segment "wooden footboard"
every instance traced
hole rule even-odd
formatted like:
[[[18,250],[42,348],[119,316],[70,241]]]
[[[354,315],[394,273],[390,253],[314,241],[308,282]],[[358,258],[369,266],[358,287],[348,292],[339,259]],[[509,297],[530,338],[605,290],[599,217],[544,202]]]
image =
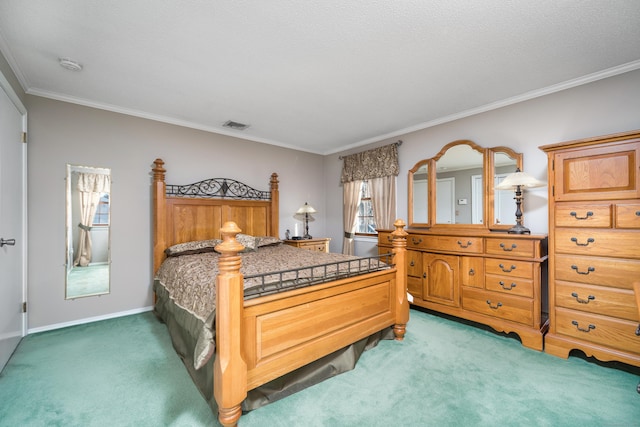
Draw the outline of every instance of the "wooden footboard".
[[[237,252],[243,248],[234,238],[241,231],[234,222],[226,222],[220,232],[224,241],[216,248],[221,254],[217,282],[216,301],[217,317],[216,322],[217,352],[214,364],[214,395],[219,408],[219,420],[223,426],[235,426],[241,414],[241,404],[250,390],[393,324],[396,340],[402,340],[409,317],[409,304],[407,300],[406,273],[406,234],[403,221],[397,220],[393,234],[394,268],[287,292],[243,301],[243,278],[240,273],[241,259]]]

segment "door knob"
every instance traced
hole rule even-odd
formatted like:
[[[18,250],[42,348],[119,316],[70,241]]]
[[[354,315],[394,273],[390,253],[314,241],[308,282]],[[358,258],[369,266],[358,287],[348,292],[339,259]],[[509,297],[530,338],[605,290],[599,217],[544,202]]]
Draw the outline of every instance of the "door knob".
[[[16,241],[14,240],[16,239],[9,239],[5,240],[4,238],[0,238],[0,247],[2,247],[6,245],[10,246],[14,246]]]

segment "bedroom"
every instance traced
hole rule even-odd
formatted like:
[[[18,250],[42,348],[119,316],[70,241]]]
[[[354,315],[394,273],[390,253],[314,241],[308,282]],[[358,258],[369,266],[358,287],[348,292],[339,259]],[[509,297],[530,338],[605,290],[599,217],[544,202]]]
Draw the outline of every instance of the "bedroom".
[[[189,182],[200,179],[202,170],[211,170],[220,176],[231,176],[263,189],[269,174],[278,172],[281,183],[281,232],[295,224],[293,214],[306,200],[320,211],[311,225],[313,235],[331,237],[331,252],[339,252],[342,233],[342,190],[339,183],[341,164],[339,156],[402,139],[397,213],[399,218],[406,218],[407,183],[405,178],[416,159],[432,157],[445,143],[465,137],[483,146],[507,145],[523,153],[525,170],[542,180],[546,173],[546,158],[539,145],[640,128],[640,70],[636,69],[500,108],[373,142],[367,145],[321,154],[270,145],[227,135],[222,135],[43,97],[25,94],[4,56],[0,68],[27,107],[29,116],[29,269],[28,274],[29,332],[36,332],[78,323],[147,310],[152,306],[151,277],[149,168],[154,158],[161,157],[171,166],[172,182]],[[111,167],[113,176],[112,284],[110,295],[68,301],[64,299],[64,172],[67,163]],[[525,222],[535,232],[546,233],[548,229],[546,190],[533,191],[527,201]],[[358,242],[364,252],[373,243]]]

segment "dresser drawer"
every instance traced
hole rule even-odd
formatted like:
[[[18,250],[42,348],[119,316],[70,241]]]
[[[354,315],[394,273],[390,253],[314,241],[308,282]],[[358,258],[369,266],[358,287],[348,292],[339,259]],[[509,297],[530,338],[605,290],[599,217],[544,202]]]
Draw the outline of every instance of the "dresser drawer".
[[[502,276],[490,274],[487,274],[485,278],[485,289],[492,291],[501,292],[512,295],[522,296],[532,298],[533,296],[533,280],[517,277]]]
[[[555,258],[555,278],[559,280],[606,286],[627,289],[632,289],[632,281],[640,277],[640,261],[627,259],[615,258],[606,258],[586,256],[568,255],[557,254]]]
[[[619,228],[636,229],[640,229],[640,202],[635,204],[620,204],[616,205],[616,227]]]
[[[462,300],[463,308],[468,310],[494,317],[529,325],[533,325],[533,300],[528,298],[506,295],[499,293],[480,290],[472,288],[463,288],[462,295]]]
[[[485,273],[499,275],[509,277],[533,278],[534,267],[534,263],[530,262],[500,259],[486,258],[485,261]]]
[[[612,225],[612,207],[610,203],[604,204],[587,204],[565,203],[558,203],[555,207],[555,225],[559,227],[593,227],[610,228]]]
[[[557,306],[563,307],[586,312],[593,313],[635,321],[638,321],[639,317],[634,297],[633,291],[627,290],[575,283],[556,281],[555,286],[555,301]]]
[[[577,229],[557,228],[555,235],[555,248],[558,253],[601,256],[609,256],[623,258],[640,258],[640,247],[638,243],[640,239],[640,233],[629,231],[625,231],[590,229]]]
[[[412,251],[410,250],[406,252],[407,262],[407,272],[408,276],[417,277],[422,277],[423,270],[422,257],[422,252]]]
[[[640,354],[640,336],[636,336],[635,333],[638,323],[636,322],[561,308],[556,308],[555,313],[556,332],[571,337],[616,349]]]
[[[390,231],[378,231],[378,245],[383,246],[392,246],[393,238],[393,237]]]
[[[525,240],[502,238],[497,239],[495,238],[486,238],[486,254],[492,254],[526,257],[530,258],[535,257],[535,244],[538,243],[531,240]]]
[[[445,236],[432,235],[430,236],[419,236],[420,238],[417,244],[420,249],[431,250],[442,252],[448,252],[469,253],[480,254],[484,252],[483,243],[483,238],[477,237],[467,237]],[[410,244],[416,244],[415,242]]]

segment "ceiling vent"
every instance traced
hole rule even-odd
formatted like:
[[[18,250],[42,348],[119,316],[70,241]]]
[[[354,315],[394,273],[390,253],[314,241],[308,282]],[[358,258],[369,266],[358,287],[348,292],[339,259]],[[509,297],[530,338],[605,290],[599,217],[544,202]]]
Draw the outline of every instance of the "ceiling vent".
[[[223,124],[224,127],[233,128],[231,129],[238,130],[244,130],[249,127],[249,125],[229,120]]]

